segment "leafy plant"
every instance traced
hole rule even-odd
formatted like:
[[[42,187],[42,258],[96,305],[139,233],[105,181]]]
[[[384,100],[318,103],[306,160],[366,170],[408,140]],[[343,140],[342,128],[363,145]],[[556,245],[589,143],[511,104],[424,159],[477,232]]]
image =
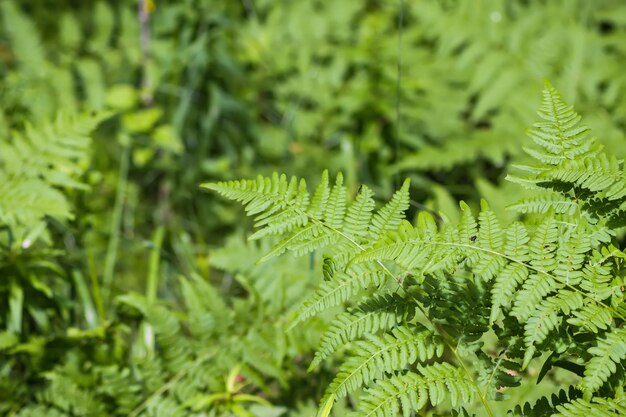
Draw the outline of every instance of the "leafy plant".
[[[439,209],[451,195],[473,203],[484,191],[484,182],[499,184],[510,159],[524,154],[518,132],[533,121],[539,91],[529,87],[551,78],[569,100],[575,103],[611,152],[622,158],[624,100],[622,63],[626,53],[621,39],[624,35],[624,4],[611,0],[593,2],[560,0],[550,2],[481,0],[472,2],[454,1],[418,2],[347,1],[339,2],[294,2],[278,6],[273,1],[255,1],[254,15],[243,24],[239,40],[241,55],[237,57],[254,68],[250,75],[258,87],[254,93],[261,139],[259,153],[284,157],[278,169],[309,178],[310,172],[325,167],[345,172],[349,190],[357,177],[362,179],[387,199],[397,174],[404,173],[412,179],[414,197],[421,201],[431,196]]]
[[[291,324],[302,327],[301,321],[339,305],[355,304],[333,322],[312,365],[313,369],[342,346],[346,346],[347,356],[319,404],[319,415],[327,417],[336,401],[361,390],[353,416],[394,416],[401,410],[406,417],[427,408],[494,415],[492,401],[502,401],[523,381],[530,383],[529,365],[541,363],[537,383],[560,368],[570,371],[571,393],[518,408],[508,408],[513,415],[583,416],[595,411],[599,415],[618,415],[623,409],[626,355],[626,298],[624,293],[623,262],[626,256],[612,241],[621,228],[626,198],[626,178],[622,161],[605,154],[571,108],[549,84],[544,91],[539,121],[528,133],[534,144],[526,149],[533,162],[515,167],[524,174],[508,178],[533,190],[535,196],[513,204],[514,209],[533,214],[504,228],[484,200],[477,215],[462,201],[460,222],[438,222],[429,212],[419,212],[415,226],[404,218],[409,205],[409,180],[376,212],[372,192],[365,185],[348,203],[341,173],[331,187],[326,171],[312,196],[303,180],[282,176],[203,184],[227,198],[243,203],[258,229],[251,239],[277,236],[281,239],[261,261],[292,251],[298,255],[323,250],[325,282],[305,301]]]

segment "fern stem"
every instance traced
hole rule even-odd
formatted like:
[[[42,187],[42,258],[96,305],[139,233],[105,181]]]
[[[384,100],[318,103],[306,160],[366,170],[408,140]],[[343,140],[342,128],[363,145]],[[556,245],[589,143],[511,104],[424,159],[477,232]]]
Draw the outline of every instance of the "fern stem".
[[[494,416],[493,412],[490,407],[485,395],[475,380],[471,375],[470,370],[468,369],[460,355],[458,354],[457,349],[451,346],[450,342],[446,341],[444,336],[444,343],[449,346],[453,354],[465,373],[470,377],[473,384],[476,388],[480,399],[489,417],[493,417]],[[442,330],[442,337],[444,333],[449,339],[449,337],[446,332]]]
[[[321,225],[336,233],[341,236],[354,245],[361,251],[365,251],[365,249],[357,242],[349,236],[337,229],[329,225],[322,221],[311,216],[308,217],[314,222]],[[390,271],[387,266],[377,259],[376,262],[383,270],[387,274],[401,287],[403,281]]]
[[[92,296],[97,309],[98,317],[100,324],[105,318],[105,311],[102,297],[101,292],[96,265],[93,252],[91,249],[88,249],[87,260],[88,272],[92,289]]]
[[[104,306],[108,309],[110,301],[114,272],[116,262],[119,243],[119,231],[122,219],[122,213],[128,180],[128,174],[130,154],[130,145],[126,144],[123,148],[118,177],[116,197],[110,231],[110,237],[106,253],[103,277],[103,292]]]

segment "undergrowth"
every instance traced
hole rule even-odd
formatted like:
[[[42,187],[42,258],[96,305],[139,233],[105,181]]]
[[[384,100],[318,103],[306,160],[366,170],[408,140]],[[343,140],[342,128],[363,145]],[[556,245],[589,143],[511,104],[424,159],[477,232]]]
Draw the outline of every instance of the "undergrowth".
[[[604,152],[576,112],[548,84],[539,113],[540,120],[527,132],[533,143],[525,149],[534,162],[513,167],[519,174],[511,174],[506,178],[531,190],[533,196],[513,203],[511,208],[527,215],[504,227],[484,199],[477,214],[462,201],[459,222],[439,221],[428,212],[420,212],[415,223],[405,220],[409,202],[409,180],[377,211],[371,190],[363,185],[355,197],[348,198],[341,173],[331,185],[326,171],[311,196],[304,181],[276,174],[258,179],[210,183],[203,186],[242,203],[258,228],[251,239],[279,236],[279,241],[260,261],[268,260],[289,251],[297,254],[322,253],[324,283],[304,302],[292,321],[292,328],[307,327],[305,320],[336,306],[348,306],[345,312],[338,315],[322,340],[310,369],[315,369],[330,357],[344,351],[339,369],[320,401],[318,416],[328,416],[336,402],[348,396],[355,405],[351,416],[408,416],[426,409],[470,415],[495,415],[492,402],[506,400],[508,392],[523,384],[540,383],[559,368],[571,372],[571,382],[551,399],[544,397],[534,404],[510,404],[508,415],[573,417],[591,415],[619,415],[625,412],[626,304],[623,264],[626,254],[612,243],[622,229],[626,202],[626,177],[622,161]],[[537,378],[528,372],[531,363],[540,368]]]
[[[407,409],[421,406],[426,392],[431,397],[421,412],[446,414],[452,404],[482,416],[484,397],[495,416],[519,407],[521,415],[550,415],[558,405],[586,410],[588,400],[598,402],[596,413],[604,413],[600,398],[618,398],[624,360],[609,360],[607,382],[588,399],[581,390],[587,362],[597,356],[623,321],[606,308],[623,293],[619,246],[622,242],[621,185],[624,127],[624,3],[613,0],[383,2],[379,1],[301,2],[202,0],[171,2],[144,0],[0,1],[0,416],[270,416],[311,417],[320,398],[339,416],[373,403],[358,403],[360,395],[391,395],[399,386],[385,385],[390,376],[417,390]],[[201,196],[196,183],[286,171],[308,180],[324,169],[345,174],[342,187],[329,185],[314,202],[299,201],[306,215],[276,217],[286,206],[261,221],[260,241],[243,242],[245,224],[230,203],[215,196]],[[542,166],[522,160],[522,127],[530,122],[539,96],[531,87],[552,78],[607,146],[604,153],[593,147],[561,165],[548,153]],[[433,212],[418,218],[438,239],[468,221],[469,246],[448,257],[459,264],[453,272],[450,265],[403,265],[399,246],[386,254],[383,246],[421,233],[399,219],[406,204],[410,221],[416,209]],[[526,327],[537,314],[534,304],[517,305],[526,284],[545,272],[559,277],[571,262],[570,288],[557,281],[539,290],[546,333],[530,339]],[[392,207],[373,216],[376,199],[390,199],[399,175],[410,175],[411,200],[403,187]],[[377,348],[392,343],[393,349],[342,383],[339,378]],[[532,262],[542,226],[553,258]],[[494,232],[494,260],[488,261],[486,230],[495,215],[501,227]],[[459,384],[442,399],[433,378],[443,374]],[[380,247],[384,268],[361,253]],[[458,208],[462,198],[477,216],[475,231],[467,207]],[[352,217],[341,217],[343,192]],[[272,256],[285,251],[307,254],[299,257]],[[284,233],[298,232],[291,241],[280,243]],[[566,239],[579,245],[558,250]],[[556,224],[540,226],[551,215]],[[511,239],[521,239],[510,254]],[[469,368],[465,373],[454,351]],[[285,220],[285,230],[271,228]],[[581,293],[597,294],[593,302]],[[523,202],[509,201],[514,192]],[[266,263],[253,264],[267,253]],[[503,211],[509,202],[516,211]]]

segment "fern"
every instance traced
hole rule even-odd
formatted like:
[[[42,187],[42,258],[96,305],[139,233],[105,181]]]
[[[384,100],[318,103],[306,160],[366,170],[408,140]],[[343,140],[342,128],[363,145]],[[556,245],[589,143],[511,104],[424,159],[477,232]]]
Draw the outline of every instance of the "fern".
[[[335,398],[340,398],[371,381],[379,378],[385,373],[390,373],[402,369],[418,360],[423,362],[443,353],[443,346],[431,332],[424,328],[397,327],[379,337],[373,336],[368,337],[355,343],[353,355],[343,364],[338,373],[326,392],[326,397],[322,400],[323,404],[331,395]]]
[[[477,215],[462,201],[459,222],[438,224],[430,214],[420,213],[415,226],[402,218],[408,206],[408,182],[371,218],[371,191],[364,187],[346,212],[346,197],[341,174],[331,188],[326,172],[311,198],[303,181],[276,176],[255,180],[204,185],[227,197],[244,203],[251,214],[256,215],[259,231],[253,237],[274,233],[283,237],[264,260],[289,250],[299,254],[318,249],[325,250],[324,282],[297,314],[293,324],[367,294],[366,288],[375,283],[377,295],[339,316],[324,338],[310,369],[314,369],[342,345],[350,351],[320,404],[320,415],[327,416],[336,400],[363,386],[367,393],[354,412],[354,416],[388,416],[418,412],[428,403],[436,407],[446,395],[455,411],[463,414],[476,398],[491,416],[490,399],[501,400],[500,388],[519,386],[519,379],[508,372],[523,372],[542,352],[555,352],[543,365],[542,376],[556,365],[580,374],[580,366],[568,361],[585,361],[581,384],[586,401],[599,400],[592,406],[602,410],[600,395],[622,392],[626,351],[622,291],[617,291],[612,277],[619,273],[623,253],[608,242],[619,226],[614,222],[620,215],[623,162],[606,157],[571,106],[564,103],[555,89],[547,84],[540,113],[541,122],[528,132],[536,147],[526,149],[535,163],[519,167],[527,176],[509,176],[511,180],[531,188],[536,195],[513,206],[520,211],[537,213],[537,217],[503,227],[485,201]],[[581,405],[573,396],[570,402],[537,403],[536,410],[572,410]],[[486,351],[484,336],[492,330],[496,333],[498,355]],[[428,359],[428,367],[418,363]]]
[[[0,222],[9,227],[20,244],[28,232],[35,228],[48,216],[62,220],[73,218],[72,209],[66,196],[62,191],[74,188],[84,189],[85,185],[81,181],[81,177],[88,166],[90,153],[90,134],[107,115],[103,114],[75,117],[66,117],[59,115],[55,121],[38,127],[27,126],[24,132],[15,132],[11,140],[0,141]]]
[[[592,356],[585,368],[585,375],[581,383],[587,398],[590,398],[593,392],[597,391],[609,378],[613,374],[617,371],[617,366],[622,366],[621,364],[626,358],[626,329],[620,328],[608,333],[603,337],[597,339],[597,346],[590,347],[588,351]]]
[[[529,166],[517,165],[518,169],[526,173],[526,176],[508,175],[508,179],[529,188],[537,187],[554,191],[550,198],[540,197],[520,202],[512,207],[525,212],[546,213],[551,207],[558,213],[567,213],[575,217],[584,217],[588,223],[600,225],[592,236],[596,240],[605,242],[609,240],[614,228],[619,228],[620,206],[625,196],[624,192],[626,185],[623,169],[623,162],[602,152],[602,148],[590,134],[590,129],[580,123],[581,117],[568,105],[564,103],[558,92],[551,86],[547,85],[539,114],[543,121],[536,124],[534,128],[529,130],[529,135],[537,146],[524,148],[527,153],[540,163]]]
[[[592,415],[613,416],[621,415],[626,412],[626,407],[620,399],[615,400],[611,399],[596,398],[593,402],[586,401],[581,399],[576,400],[570,403],[562,405],[557,407],[558,413],[553,416],[555,417],[580,417]]]
[[[541,398],[533,404],[527,403],[518,405],[514,409],[509,411],[508,416],[513,417],[550,417],[555,415],[556,409],[558,406],[577,399],[581,395],[575,388],[570,388],[568,391],[562,390],[552,395],[551,398],[545,397]]]
[[[414,315],[412,303],[407,297],[394,293],[380,295],[364,301],[353,311],[340,314],[332,323],[329,329],[324,336],[309,369],[313,369],[320,365],[326,358],[336,351],[339,346],[347,344],[350,340],[357,340],[367,334],[373,334],[381,330],[388,330]]]
[[[411,415],[412,410],[421,410],[429,401],[434,407],[449,396],[453,407],[463,403],[470,403],[476,395],[475,388],[466,378],[462,371],[444,363],[438,363],[425,367],[418,367],[419,373],[409,372],[388,380],[384,379],[379,381],[376,386],[367,390],[365,396],[361,399],[362,409],[352,414],[354,416],[381,417],[396,417],[401,410],[404,417]]]

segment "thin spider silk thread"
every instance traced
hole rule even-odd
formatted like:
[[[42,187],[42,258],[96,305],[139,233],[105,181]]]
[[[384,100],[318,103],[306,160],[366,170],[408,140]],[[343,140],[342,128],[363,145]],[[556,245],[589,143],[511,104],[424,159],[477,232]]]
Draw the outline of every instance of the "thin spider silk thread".
[[[393,164],[397,163],[399,156],[399,141],[401,122],[400,108],[401,104],[401,100],[400,96],[401,92],[402,66],[402,41],[404,18],[404,0],[399,0],[398,30],[397,67],[396,92],[396,101],[395,105],[396,121],[396,131],[394,143],[394,147]],[[399,173],[396,169],[394,176],[394,187],[398,188],[400,183],[399,178]]]

